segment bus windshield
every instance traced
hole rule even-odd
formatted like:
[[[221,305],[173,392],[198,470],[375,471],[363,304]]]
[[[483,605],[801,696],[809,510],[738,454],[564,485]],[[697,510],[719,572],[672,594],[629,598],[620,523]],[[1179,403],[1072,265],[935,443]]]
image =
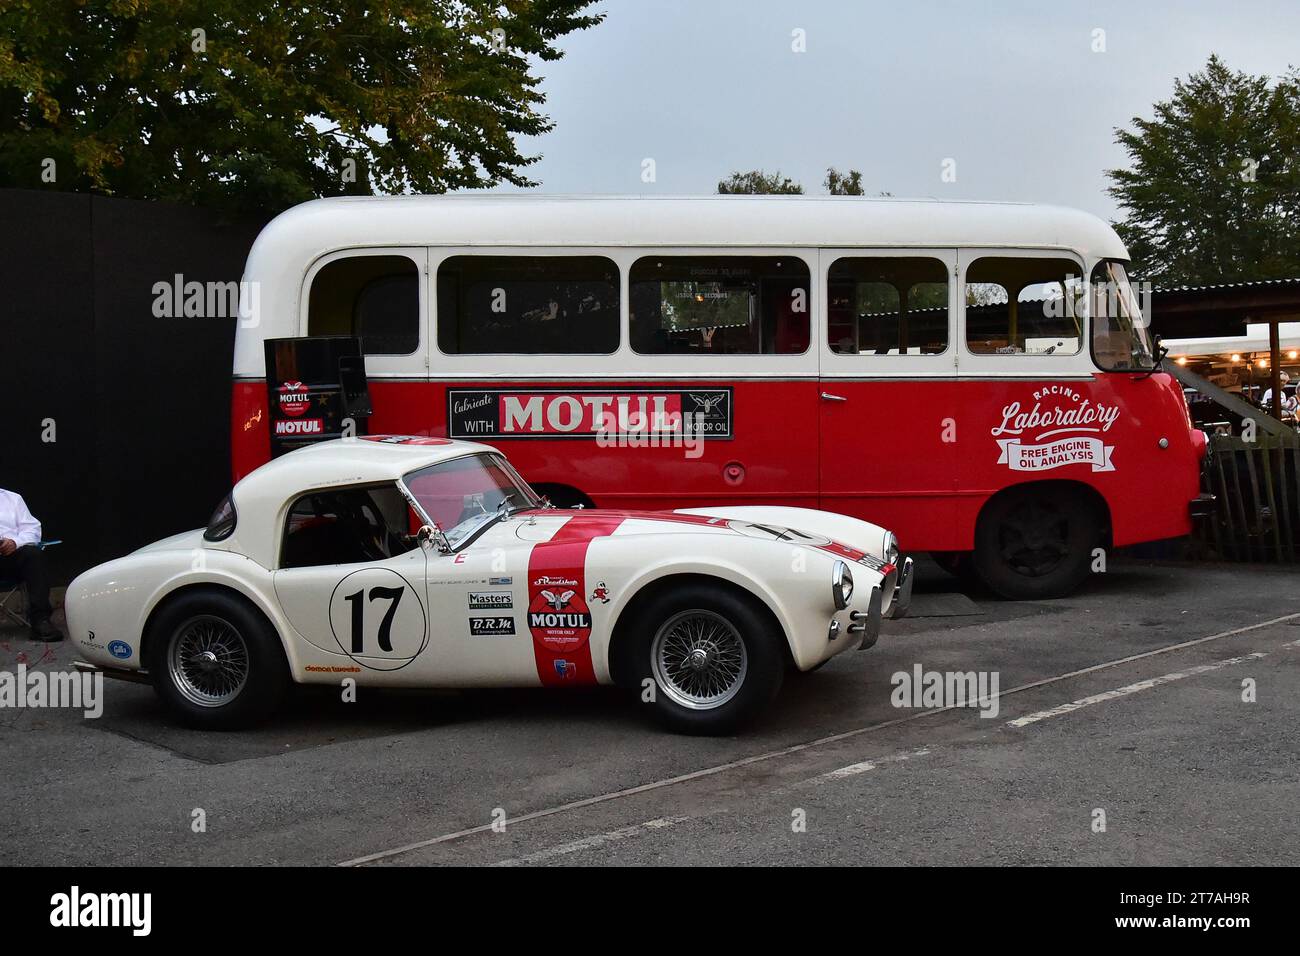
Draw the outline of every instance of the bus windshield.
[[[1117,261],[1104,261],[1094,268],[1091,280],[1093,330],[1092,334],[1093,352],[1098,367],[1107,371],[1149,371],[1154,364],[1154,352],[1148,326],[1148,318],[1144,316],[1130,285],[1124,264]]]

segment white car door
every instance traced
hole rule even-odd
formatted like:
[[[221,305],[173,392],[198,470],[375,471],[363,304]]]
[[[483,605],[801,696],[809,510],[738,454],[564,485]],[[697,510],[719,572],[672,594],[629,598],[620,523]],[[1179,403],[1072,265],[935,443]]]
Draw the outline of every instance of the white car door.
[[[282,610],[302,639],[319,650],[361,667],[366,675],[384,678],[378,683],[424,684],[437,667],[430,657],[430,617],[426,592],[426,552],[406,537],[408,525],[406,500],[394,485],[323,490],[302,496],[291,507],[283,534],[279,569],[274,572],[274,587]]]
[[[427,590],[430,613],[431,658],[437,669],[437,683],[452,686],[533,686],[540,683],[528,619],[528,560],[532,545],[520,541],[514,534],[519,518],[500,522],[455,554],[440,554],[435,550],[428,551]]]

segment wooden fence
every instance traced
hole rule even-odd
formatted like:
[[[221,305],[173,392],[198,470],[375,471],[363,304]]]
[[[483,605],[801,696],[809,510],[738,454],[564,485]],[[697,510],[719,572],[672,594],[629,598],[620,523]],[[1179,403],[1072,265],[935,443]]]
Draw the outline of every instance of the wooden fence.
[[[1210,437],[1210,455],[1206,472],[1206,489],[1216,496],[1215,515],[1202,522],[1197,531],[1198,550],[1206,557],[1232,561],[1293,562],[1300,560],[1300,449],[1295,442],[1261,433],[1254,442],[1247,442],[1237,437],[1215,436]]]

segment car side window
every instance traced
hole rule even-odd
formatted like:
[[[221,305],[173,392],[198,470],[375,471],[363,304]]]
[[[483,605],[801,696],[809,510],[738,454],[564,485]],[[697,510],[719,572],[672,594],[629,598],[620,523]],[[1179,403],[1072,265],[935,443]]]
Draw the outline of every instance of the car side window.
[[[394,484],[313,492],[299,497],[292,505],[286,520],[281,553],[281,568],[294,568],[379,561],[407,552],[417,545],[410,533],[409,503]]]

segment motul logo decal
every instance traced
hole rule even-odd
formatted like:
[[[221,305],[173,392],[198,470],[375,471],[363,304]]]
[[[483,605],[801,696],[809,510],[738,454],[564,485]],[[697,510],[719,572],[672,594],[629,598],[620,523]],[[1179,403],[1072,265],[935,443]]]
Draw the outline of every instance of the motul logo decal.
[[[324,421],[320,417],[310,419],[299,419],[277,420],[274,424],[274,433],[278,436],[289,436],[318,435],[324,433]]]
[[[632,391],[584,389],[564,390],[506,390],[448,389],[449,437],[466,439],[497,438],[613,438],[622,436],[663,437],[690,435],[701,438],[731,439],[733,392],[729,387],[651,389]]]
[[[591,629],[591,616],[586,613],[572,613],[568,614],[548,613],[530,613],[529,620],[530,628],[544,628],[550,630],[572,630],[576,633],[577,629]]]

